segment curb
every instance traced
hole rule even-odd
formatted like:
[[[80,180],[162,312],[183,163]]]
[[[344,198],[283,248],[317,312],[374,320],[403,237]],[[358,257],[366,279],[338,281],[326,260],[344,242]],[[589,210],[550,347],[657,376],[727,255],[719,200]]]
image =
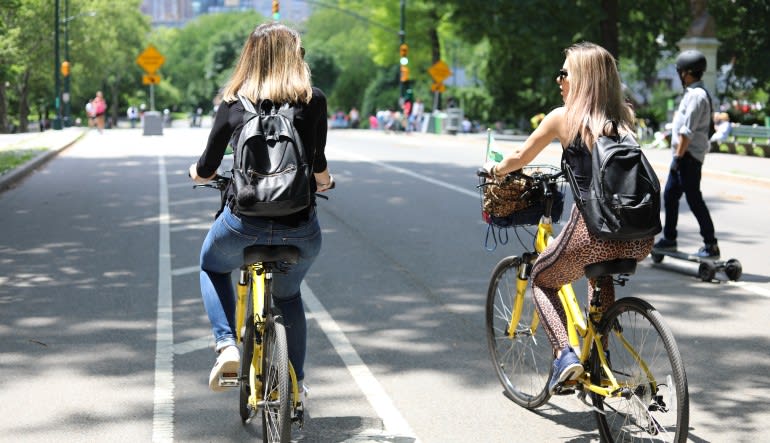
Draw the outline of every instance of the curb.
[[[43,165],[56,156],[62,151],[73,145],[86,135],[86,131],[82,131],[81,134],[62,146],[45,151],[23,164],[15,168],[9,172],[0,176],[0,193],[12,188],[36,169]]]

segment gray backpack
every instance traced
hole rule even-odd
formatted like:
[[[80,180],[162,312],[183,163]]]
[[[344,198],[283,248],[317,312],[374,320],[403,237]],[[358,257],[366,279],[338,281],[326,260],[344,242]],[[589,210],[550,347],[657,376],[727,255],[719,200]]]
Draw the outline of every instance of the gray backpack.
[[[233,182],[235,195],[234,208],[237,213],[249,216],[277,217],[292,214],[306,208],[312,204],[311,180],[312,164],[309,160],[301,139],[293,123],[294,110],[288,103],[278,107],[270,100],[261,100],[256,107],[245,97],[238,96],[245,109],[241,132],[235,143],[230,142],[234,149]]]

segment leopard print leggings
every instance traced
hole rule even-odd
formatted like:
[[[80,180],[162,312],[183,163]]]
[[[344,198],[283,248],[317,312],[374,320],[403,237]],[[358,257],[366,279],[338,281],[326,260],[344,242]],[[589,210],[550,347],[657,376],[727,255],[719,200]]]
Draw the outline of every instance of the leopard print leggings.
[[[531,273],[534,301],[548,337],[555,352],[569,345],[566,327],[566,315],[558,295],[558,289],[565,284],[575,281],[584,276],[584,267],[589,264],[618,258],[634,258],[639,262],[650,253],[655,237],[634,241],[601,240],[589,232],[580,212],[574,205],[569,220],[560,233],[539,256],[534,265]],[[601,309],[606,310],[615,300],[614,286],[610,277],[602,277],[599,282],[601,298]],[[589,281],[588,288],[588,304],[593,299],[593,285]]]

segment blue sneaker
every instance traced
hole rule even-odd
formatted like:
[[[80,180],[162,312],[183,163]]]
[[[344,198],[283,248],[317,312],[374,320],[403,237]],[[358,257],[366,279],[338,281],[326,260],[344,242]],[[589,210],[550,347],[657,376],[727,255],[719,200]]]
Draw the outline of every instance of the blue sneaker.
[[[559,389],[563,383],[570,380],[574,380],[584,372],[584,369],[573,349],[569,347],[562,348],[561,356],[554,360],[552,375],[548,387],[550,395],[554,395]]]
[[[716,259],[720,259],[720,251],[718,245],[715,243],[711,244],[706,244],[697,251],[695,255],[701,258]]]

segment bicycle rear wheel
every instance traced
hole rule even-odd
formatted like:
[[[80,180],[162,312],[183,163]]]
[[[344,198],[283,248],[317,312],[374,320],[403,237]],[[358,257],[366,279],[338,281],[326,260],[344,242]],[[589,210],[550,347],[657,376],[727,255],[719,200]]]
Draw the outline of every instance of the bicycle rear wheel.
[[[521,262],[520,257],[507,257],[499,262],[494,270],[489,284],[486,305],[486,329],[488,346],[497,375],[504,388],[504,394],[516,403],[526,408],[533,409],[539,407],[549,399],[547,384],[552,369],[553,355],[552,348],[543,328],[540,324],[533,297],[527,293],[525,284],[520,294],[518,290],[517,276]],[[520,315],[516,318],[512,318],[516,306],[521,306]],[[514,328],[508,328],[513,322]]]
[[[663,321],[662,317],[648,302],[635,298],[623,298],[615,302],[603,316],[598,332],[607,339],[608,361],[612,373],[622,388],[620,395],[607,397],[592,393],[593,404],[598,410],[595,414],[602,440],[608,442],[642,441],[647,442],[683,442],[687,440],[689,416],[689,400],[686,376],[683,363],[672,333]],[[592,383],[599,384],[602,377],[606,386],[606,377],[602,372],[598,354],[594,347],[591,358]]]
[[[266,325],[263,346],[263,392],[262,396],[263,408],[262,424],[263,432],[263,442],[289,442],[291,437],[290,396],[290,387],[287,339],[284,325],[275,321],[271,321]]]

